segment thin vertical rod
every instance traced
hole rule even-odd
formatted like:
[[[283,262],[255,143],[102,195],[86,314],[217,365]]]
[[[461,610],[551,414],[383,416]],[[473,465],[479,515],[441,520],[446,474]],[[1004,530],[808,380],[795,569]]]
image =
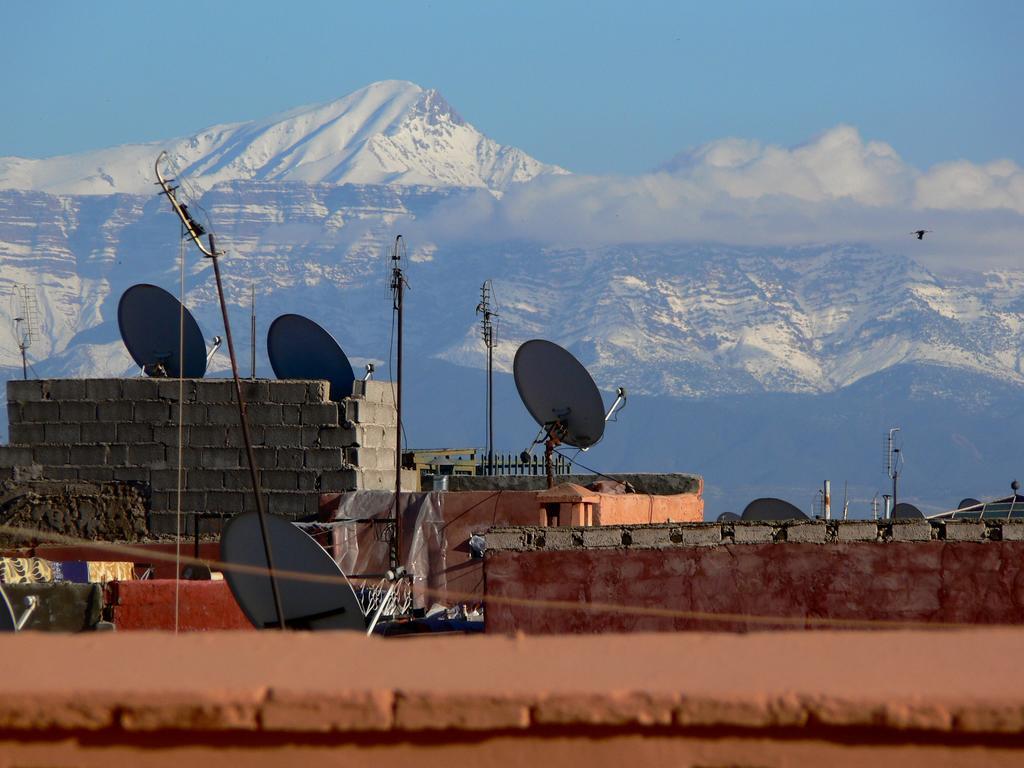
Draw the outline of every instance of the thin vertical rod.
[[[27,380],[27,366],[26,347],[19,344],[21,353],[23,365],[23,380]]]
[[[488,420],[488,433],[487,437],[488,453],[488,476],[494,475],[494,469],[493,454],[494,450],[493,397],[493,344],[491,339],[488,339],[488,349],[487,372],[488,379],[487,396]]]
[[[255,300],[255,280],[251,285],[251,375],[251,379],[255,381],[256,375],[256,323]]]
[[[232,371],[243,437],[251,478],[263,545],[278,624],[281,631],[286,629],[283,610],[274,568],[270,542],[266,526],[262,492],[255,463],[247,416],[247,410],[241,387],[230,324],[222,283],[217,251],[215,247],[213,235],[209,234],[209,243],[219,301],[221,308]]]
[[[402,458],[402,417],[403,345],[403,306],[404,280],[396,258],[395,275],[395,307],[397,314],[397,331],[396,338],[397,342],[396,365],[397,370],[396,395],[396,413],[398,426],[396,440],[395,516],[392,552],[392,567],[396,567],[400,564],[401,546],[401,480]],[[396,255],[398,246],[396,241]]]

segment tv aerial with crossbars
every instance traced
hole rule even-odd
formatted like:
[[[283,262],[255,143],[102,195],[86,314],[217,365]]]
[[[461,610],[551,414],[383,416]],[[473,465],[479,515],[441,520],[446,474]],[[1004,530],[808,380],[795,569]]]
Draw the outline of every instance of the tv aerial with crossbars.
[[[11,303],[11,313],[13,332],[22,358],[23,378],[27,380],[27,352],[39,331],[38,306],[34,291],[27,284],[15,283]]]

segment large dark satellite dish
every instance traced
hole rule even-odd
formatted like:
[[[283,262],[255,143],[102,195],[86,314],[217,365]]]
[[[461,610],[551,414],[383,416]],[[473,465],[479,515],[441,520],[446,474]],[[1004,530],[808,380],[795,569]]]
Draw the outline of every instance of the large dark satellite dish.
[[[583,365],[570,353],[555,343],[535,338],[522,344],[516,352],[513,368],[516,387],[526,408],[541,427],[548,428],[559,422],[561,429],[555,433],[561,442],[580,448],[587,448],[597,443],[603,435],[605,424],[604,404],[597,386]]]
[[[769,521],[806,520],[810,519],[802,511],[789,502],[775,498],[759,498],[749,503],[744,510],[740,519],[744,521]]]
[[[184,307],[184,365],[179,358],[179,330],[183,306],[173,295],[163,289],[151,284],[136,284],[125,291],[118,304],[118,323],[122,339],[133,360],[147,375],[190,378],[204,377],[207,366],[207,352],[200,328],[190,312]]]
[[[332,558],[316,541],[286,520],[267,514],[265,518],[286,627],[295,629],[366,631],[366,621],[355,593]],[[270,578],[266,573],[245,573],[226,568],[225,578],[239,606],[253,625],[260,629],[278,626]],[[232,518],[224,527],[221,538],[221,557],[227,563],[266,569],[266,561],[257,512],[247,512]],[[290,577],[283,572],[301,573],[310,579]]]
[[[330,400],[338,401],[352,394],[355,375],[347,357],[335,339],[317,323],[303,316],[295,314],[284,314],[275,319],[268,330],[267,345],[270,362],[276,376],[280,379],[314,379],[330,381]]]
[[[741,520],[741,516],[735,513],[727,511],[722,513],[716,518],[716,522],[733,522]]]
[[[981,502],[974,498],[968,497],[961,500],[957,506],[957,510],[967,510],[975,512],[981,512]]]
[[[923,519],[924,515],[917,507],[910,503],[902,502],[895,505],[892,511],[892,519]]]

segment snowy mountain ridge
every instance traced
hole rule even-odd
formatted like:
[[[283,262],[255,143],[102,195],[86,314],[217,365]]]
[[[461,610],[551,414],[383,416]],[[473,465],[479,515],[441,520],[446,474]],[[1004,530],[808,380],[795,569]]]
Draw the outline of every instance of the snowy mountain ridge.
[[[152,194],[153,162],[161,149],[166,149],[174,171],[203,192],[219,182],[239,180],[295,181],[309,183],[415,184],[474,187],[500,192],[513,183],[527,181],[539,175],[567,173],[560,167],[542,164],[520,150],[495,143],[461,118],[439,93],[402,80],[377,82],[335,101],[298,108],[260,120],[212,126],[190,137],[117,147],[39,160],[0,156],[0,189],[17,189],[69,195]]]

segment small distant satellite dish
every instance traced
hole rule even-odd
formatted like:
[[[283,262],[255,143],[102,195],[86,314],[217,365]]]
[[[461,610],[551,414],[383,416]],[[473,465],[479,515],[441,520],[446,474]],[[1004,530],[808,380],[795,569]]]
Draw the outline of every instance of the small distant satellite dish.
[[[366,631],[367,622],[354,591],[333,559],[316,541],[286,520],[267,514],[265,518],[286,627],[295,629]],[[237,602],[249,620],[258,629],[278,627],[270,579],[266,573],[244,573],[226,569],[225,578]],[[266,569],[266,561],[257,512],[247,512],[232,518],[224,527],[221,538],[221,556],[226,563]],[[286,576],[288,572],[308,575],[315,578],[303,579]]]
[[[735,513],[726,511],[722,513],[716,518],[716,522],[732,522],[741,520],[741,516]]]
[[[893,519],[923,519],[924,515],[917,507],[909,503],[904,502],[900,502],[893,507],[892,516]]]
[[[982,503],[978,500],[970,497],[968,497],[961,500],[956,508],[960,510],[972,508],[976,508],[971,511],[979,511]]]
[[[526,408],[541,427],[546,428],[558,424],[556,435],[561,442],[580,448],[587,448],[597,443],[603,435],[605,424],[604,404],[597,386],[583,365],[570,352],[547,340],[535,339],[523,343],[516,352],[513,368],[516,387]]]
[[[315,379],[330,381],[330,400],[338,401],[352,394],[355,377],[351,364],[340,346],[330,334],[314,321],[298,314],[284,314],[275,319],[268,330],[267,347],[272,368],[279,379]]]
[[[775,498],[759,498],[749,503],[744,510],[740,519],[746,521],[770,521],[803,520],[810,519],[802,511],[789,502]]]
[[[179,330],[182,305],[172,294],[154,285],[138,283],[125,291],[118,304],[118,323],[122,339],[133,360],[148,376],[165,377],[203,378],[207,367],[207,352],[202,334],[196,321],[188,309],[184,308],[184,365],[179,358]]]

